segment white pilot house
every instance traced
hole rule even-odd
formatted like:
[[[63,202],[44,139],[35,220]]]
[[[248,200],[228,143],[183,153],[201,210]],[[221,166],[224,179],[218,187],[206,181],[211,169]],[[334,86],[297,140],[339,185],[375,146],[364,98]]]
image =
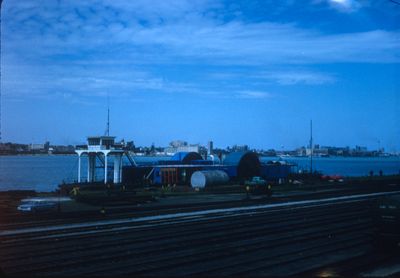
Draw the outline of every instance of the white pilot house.
[[[81,157],[86,155],[88,157],[87,178],[87,182],[95,182],[96,158],[98,158],[104,167],[104,183],[107,184],[108,182],[108,157],[113,157],[113,184],[121,183],[122,175],[122,158],[125,152],[120,144],[115,144],[115,136],[89,136],[87,139],[87,146],[80,146],[74,151],[79,155],[78,166],[78,183],[81,183]]]

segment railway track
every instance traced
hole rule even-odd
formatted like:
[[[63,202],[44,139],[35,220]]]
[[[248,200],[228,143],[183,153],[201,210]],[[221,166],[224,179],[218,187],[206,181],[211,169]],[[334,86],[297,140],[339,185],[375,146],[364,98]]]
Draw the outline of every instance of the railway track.
[[[36,231],[25,229],[0,233],[0,265],[5,273],[11,275],[46,276],[75,275],[114,275],[133,274],[141,276],[174,276],[199,275],[203,276],[238,275],[290,275],[307,271],[325,264],[329,264],[341,259],[359,256],[371,250],[371,242],[374,229],[371,208],[379,195],[366,195],[350,198],[344,197],[262,205],[257,205],[227,209],[213,209],[155,216],[147,216],[118,220],[113,218],[96,223],[91,222],[72,225],[41,227]]]
[[[245,195],[240,199],[231,201],[217,202],[213,201],[201,203],[166,205],[154,203],[150,206],[135,205],[122,207],[106,207],[107,214],[106,219],[115,219],[129,217],[137,217],[164,214],[178,213],[188,211],[197,211],[201,210],[237,206],[245,206],[250,204],[271,203],[277,203],[285,201],[293,201],[305,199],[315,199],[334,196],[343,196],[347,195],[387,191],[394,191],[400,189],[396,186],[388,186],[384,188],[380,187],[379,188],[370,186],[364,187],[355,186],[345,188],[338,186],[334,186],[331,190],[325,191],[305,192],[290,196],[278,195],[271,198],[261,198],[245,199]],[[20,228],[55,225],[59,224],[74,223],[99,220],[104,218],[99,211],[92,211],[88,212],[61,213],[41,214],[33,215],[35,214],[15,212],[8,213],[6,217],[2,217],[0,221],[0,230],[8,230]],[[11,220],[4,222],[6,218]]]
[[[277,212],[255,214],[250,212],[249,217],[239,219],[234,215],[230,216],[229,223],[221,223],[221,217],[228,220],[228,216],[218,216],[208,217],[204,220],[198,219],[184,221],[161,223],[165,226],[174,225],[168,229],[175,237],[183,236],[189,233],[197,238],[207,231],[213,231],[214,236],[219,233],[223,236],[227,229],[232,229],[237,228],[233,231],[237,233],[239,227],[246,227],[246,231],[257,229],[269,229],[265,232],[275,232],[279,229],[284,231],[292,228],[280,219],[284,216],[287,221],[292,221],[292,224],[304,224],[305,219],[316,225],[335,220],[338,216],[351,217],[367,213],[365,208],[348,213],[347,208],[336,208],[331,212],[334,216],[326,215],[326,212],[313,213],[310,209],[305,209],[300,219],[297,215],[291,215],[289,211],[281,211],[278,216]],[[147,232],[152,231],[157,223],[150,223],[144,225],[103,227],[102,231],[96,228],[94,237],[91,229],[81,230],[78,232],[62,230],[57,233],[48,233],[45,235],[37,235],[29,234],[27,237],[17,236],[2,238],[1,243],[3,247],[9,246],[14,248],[19,247],[24,248],[24,256],[29,255],[31,250],[38,252],[42,255],[46,253],[46,247],[45,243],[53,242],[57,248],[61,248],[65,251],[74,251],[75,247],[70,245],[70,240],[81,239],[87,239],[78,246],[78,249],[86,250],[88,243],[92,249],[108,245],[113,246],[115,240],[112,236],[118,236],[123,237],[122,242],[129,243],[132,239],[136,242],[147,242],[154,239],[153,235],[148,236]],[[170,235],[164,235],[157,238],[157,242],[164,239],[172,242]],[[1,252],[7,257],[13,254],[19,254],[18,250],[10,250],[12,253]],[[50,250],[49,254],[53,254],[59,252],[56,250]],[[268,223],[260,224],[268,216]],[[132,234],[132,230],[138,233],[143,233],[139,235]],[[187,225],[193,223],[197,224],[201,223],[201,226],[195,225]],[[325,217],[323,221],[319,221],[321,217]],[[316,216],[318,219],[311,222]],[[26,246],[29,241],[30,245]],[[260,225],[252,227],[256,224]]]

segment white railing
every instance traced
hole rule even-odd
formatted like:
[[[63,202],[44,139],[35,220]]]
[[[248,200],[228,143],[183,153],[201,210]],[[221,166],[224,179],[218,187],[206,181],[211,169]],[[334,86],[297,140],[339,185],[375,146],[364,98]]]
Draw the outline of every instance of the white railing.
[[[113,146],[97,145],[88,145],[88,148],[87,149],[92,151],[103,150],[122,150],[122,148]]]

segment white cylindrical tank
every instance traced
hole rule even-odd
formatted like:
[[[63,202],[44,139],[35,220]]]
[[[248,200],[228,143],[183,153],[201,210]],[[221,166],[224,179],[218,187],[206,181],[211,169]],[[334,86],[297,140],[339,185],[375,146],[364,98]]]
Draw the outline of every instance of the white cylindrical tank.
[[[191,186],[197,188],[203,188],[207,186],[210,186],[220,184],[224,184],[228,182],[229,181],[229,177],[226,172],[225,172],[221,170],[205,170],[203,171],[197,171],[192,174],[191,179]]]

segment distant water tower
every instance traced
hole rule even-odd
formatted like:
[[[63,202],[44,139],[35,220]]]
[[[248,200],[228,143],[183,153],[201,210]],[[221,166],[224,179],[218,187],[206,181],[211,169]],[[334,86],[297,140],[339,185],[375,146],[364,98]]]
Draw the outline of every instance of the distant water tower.
[[[212,155],[213,153],[213,141],[209,141],[208,144],[208,155]]]

